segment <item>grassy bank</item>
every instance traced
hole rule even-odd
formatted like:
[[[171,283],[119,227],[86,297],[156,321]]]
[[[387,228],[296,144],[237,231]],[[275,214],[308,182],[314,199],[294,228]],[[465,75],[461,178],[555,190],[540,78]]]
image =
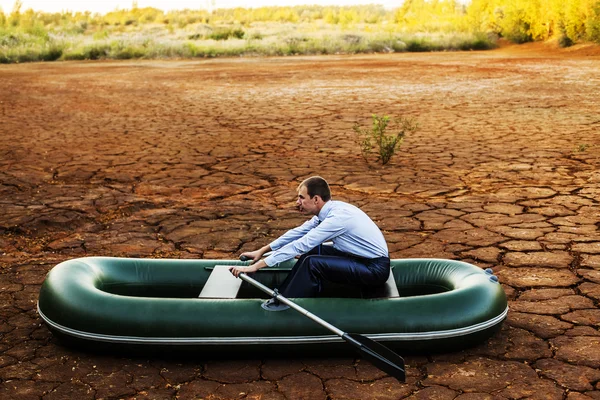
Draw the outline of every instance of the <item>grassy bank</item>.
[[[342,7],[300,6],[292,7],[265,7],[253,9],[182,10],[166,12],[153,8],[137,8],[113,11],[104,15],[88,13],[45,13],[32,10],[23,11],[21,2],[17,1],[11,13],[0,12],[0,63],[63,60],[239,56],[315,54],[345,54],[383,52],[476,50],[495,48],[495,39],[501,37],[517,43],[555,39],[564,47],[582,41],[600,42],[600,0],[579,0],[572,2],[553,0],[546,2],[526,0],[471,0],[468,4],[454,0],[407,0],[397,9],[389,10],[377,5]]]
[[[488,49],[494,47],[494,36],[456,28],[453,23],[465,13],[465,8],[450,0],[441,0],[451,7],[437,11],[437,16],[414,30],[398,20],[398,12],[374,5],[349,7],[300,6],[296,7],[266,7],[253,9],[186,10],[166,12],[153,8],[133,8],[129,10],[119,10],[103,15],[87,13],[43,13],[30,10],[22,12],[19,2],[10,14],[0,13],[0,63],[13,63],[33,61],[100,59],[167,58],[333,54],[353,54],[357,53]]]
[[[0,63],[12,63],[36,61],[100,59],[161,58],[240,56],[305,55],[322,54],[346,54],[387,52],[466,50],[480,50],[494,47],[494,41],[485,35],[464,32],[448,33],[405,33],[386,30],[368,30],[362,27],[343,28],[327,24],[255,23],[247,27],[231,26],[212,27],[205,24],[188,25],[185,29],[169,29],[157,24],[147,25],[123,31],[100,31],[94,34],[77,34],[39,30],[31,32],[9,32],[0,30]]]

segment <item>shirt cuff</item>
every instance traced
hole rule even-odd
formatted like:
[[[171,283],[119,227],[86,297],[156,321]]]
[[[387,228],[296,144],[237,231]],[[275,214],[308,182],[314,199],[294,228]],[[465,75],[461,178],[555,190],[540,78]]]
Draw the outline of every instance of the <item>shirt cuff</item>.
[[[267,256],[269,257],[264,258],[264,261],[267,265],[267,267],[271,267],[277,263],[275,262],[274,261],[274,256],[272,255]]]
[[[276,251],[278,249],[282,247],[283,246],[279,245],[279,241],[277,240],[275,240],[269,244],[269,248],[270,247],[272,251]]]

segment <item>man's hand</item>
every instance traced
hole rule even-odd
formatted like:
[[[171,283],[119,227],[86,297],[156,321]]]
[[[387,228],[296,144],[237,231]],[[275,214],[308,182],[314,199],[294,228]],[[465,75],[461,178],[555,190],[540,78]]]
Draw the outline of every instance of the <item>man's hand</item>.
[[[250,252],[245,252],[240,255],[240,257],[245,257],[250,260],[252,260],[252,264],[253,264],[260,260],[263,255],[267,252],[271,250],[269,246],[267,245],[260,249]]]
[[[245,252],[240,255],[240,259],[243,260],[245,259],[250,260],[254,263],[260,259],[262,255],[262,253],[260,253],[260,250],[255,250],[257,251],[249,252]]]
[[[260,269],[267,266],[265,262],[261,260],[249,266],[234,266],[230,267],[230,270],[232,274],[236,277],[238,277],[240,273],[244,272],[245,273],[250,273],[255,272]]]
[[[245,273],[251,273],[257,271],[256,264],[252,264],[254,265],[246,266],[234,266],[230,267],[230,270],[232,274],[236,277],[238,277],[240,273],[244,272]]]

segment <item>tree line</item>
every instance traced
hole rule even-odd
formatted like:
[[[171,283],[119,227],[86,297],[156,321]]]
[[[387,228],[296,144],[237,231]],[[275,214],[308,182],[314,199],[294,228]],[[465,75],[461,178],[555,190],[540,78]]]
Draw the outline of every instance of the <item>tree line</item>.
[[[50,13],[23,9],[22,2],[18,0],[12,11],[0,11],[0,46],[2,42],[2,36],[14,31],[42,35],[48,32],[78,33],[94,33],[108,27],[123,29],[150,24],[164,25],[170,29],[179,29],[194,24],[249,26],[256,22],[299,23],[322,23],[336,26],[368,29],[372,26],[382,26],[398,32],[474,32],[490,34],[518,43],[556,39],[564,46],[583,41],[600,42],[600,0],[475,0],[465,3],[454,0],[406,0],[397,9],[387,10],[378,5],[371,5],[344,7],[330,6],[308,6],[217,9],[211,11],[190,9],[166,12],[152,7],[139,8],[136,1],[130,9],[122,9],[103,14],[87,12],[72,12]]]

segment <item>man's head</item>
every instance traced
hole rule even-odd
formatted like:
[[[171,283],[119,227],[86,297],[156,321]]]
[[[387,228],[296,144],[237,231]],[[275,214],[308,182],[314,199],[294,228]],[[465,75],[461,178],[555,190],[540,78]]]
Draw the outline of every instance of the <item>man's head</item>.
[[[300,210],[300,211],[315,215],[317,215],[325,203],[331,199],[331,194],[329,186],[326,180],[318,176],[313,176],[303,181],[298,187],[298,199],[296,203]]]

